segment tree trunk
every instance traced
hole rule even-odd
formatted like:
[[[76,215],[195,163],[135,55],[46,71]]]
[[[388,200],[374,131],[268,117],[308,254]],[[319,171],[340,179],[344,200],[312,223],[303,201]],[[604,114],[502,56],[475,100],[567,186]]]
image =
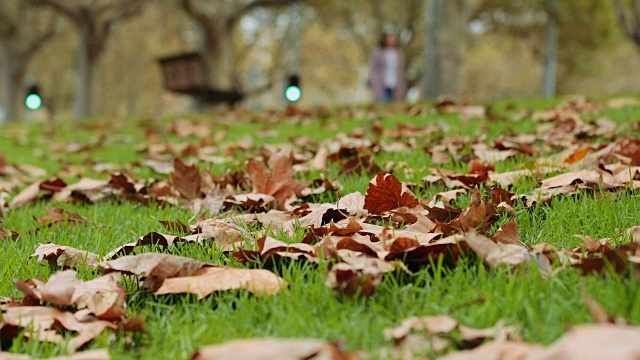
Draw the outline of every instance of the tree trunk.
[[[80,29],[79,33],[77,78],[74,111],[75,118],[85,118],[92,115],[92,100],[94,80],[95,70],[95,64],[97,57],[92,51],[91,42],[93,40],[90,32],[84,29]]]
[[[441,56],[440,35],[442,24],[443,6],[443,0],[425,0],[426,2],[424,7],[425,25],[424,64],[423,97],[428,100],[432,100],[441,95],[442,89],[442,75]]]
[[[444,29],[439,30],[439,39],[444,46],[440,46],[439,52],[442,57],[439,61],[441,74],[440,81],[442,81],[440,91],[445,94],[456,95],[460,93],[460,75],[463,62],[463,55],[466,30],[467,18],[466,0],[447,0],[443,10],[441,25]]]
[[[204,57],[204,74],[209,86],[215,89],[224,90],[230,90],[235,88],[233,76],[234,68],[234,51],[231,30],[224,20],[219,20],[211,23],[209,28],[203,30],[202,53]]]
[[[20,107],[21,95],[24,91],[23,87],[24,83],[25,69],[17,64],[21,62],[16,57],[10,55],[6,50],[0,58],[2,61],[2,84],[3,96],[2,103],[5,108],[5,117],[7,121],[17,121],[20,117]]]
[[[557,0],[548,0],[548,5],[549,7],[545,46],[544,64],[543,85],[543,96],[547,98],[555,97],[556,91],[557,54],[558,40],[558,36],[556,18]]]

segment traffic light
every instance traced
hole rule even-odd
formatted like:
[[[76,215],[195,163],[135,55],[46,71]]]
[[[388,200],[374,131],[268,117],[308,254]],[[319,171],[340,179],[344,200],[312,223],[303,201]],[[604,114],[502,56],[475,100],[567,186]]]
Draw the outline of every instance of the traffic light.
[[[37,85],[33,85],[28,88],[27,93],[25,100],[25,106],[30,110],[35,110],[39,109],[42,105],[42,99],[39,93],[39,89]]]
[[[298,75],[290,75],[287,80],[287,85],[285,89],[285,97],[288,102],[294,103],[300,100],[301,96],[300,80]]]

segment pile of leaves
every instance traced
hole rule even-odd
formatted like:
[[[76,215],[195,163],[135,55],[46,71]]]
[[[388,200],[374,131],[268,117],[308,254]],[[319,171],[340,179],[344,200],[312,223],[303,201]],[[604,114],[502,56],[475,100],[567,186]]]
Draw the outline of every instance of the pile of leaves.
[[[20,233],[2,227],[3,214],[37,202],[92,204],[107,202],[131,202],[141,205],[175,206],[192,210],[195,220],[190,226],[173,219],[161,220],[168,233],[150,232],[105,254],[49,243],[40,244],[31,256],[57,270],[47,279],[14,280],[23,298],[2,298],[0,333],[3,350],[19,335],[66,346],[71,353],[104,332],[145,331],[144,319],[127,314],[127,295],[193,293],[200,299],[212,293],[238,289],[266,297],[288,288],[287,282],[271,271],[284,262],[327,263],[326,285],[337,295],[357,298],[373,295],[385,275],[397,271],[411,275],[441,261],[447,266],[456,266],[461,258],[474,253],[486,267],[507,269],[515,273],[535,268],[547,277],[568,268],[577,268],[584,276],[610,271],[640,275],[640,226],[624,230],[625,243],[617,246],[612,239],[597,239],[580,235],[584,245],[570,250],[543,243],[532,246],[521,241],[515,217],[516,210],[544,206],[554,197],[634,190],[640,183],[640,140],[615,135],[615,124],[603,118],[589,123],[579,115],[590,107],[578,102],[527,115],[540,123],[535,134],[501,134],[489,145],[483,138],[443,137],[437,127],[418,128],[405,125],[385,130],[378,122],[372,125],[369,139],[361,129],[320,142],[298,139],[291,145],[264,145],[258,148],[251,141],[212,146],[209,127],[193,122],[176,122],[164,130],[182,138],[197,138],[196,142],[172,144],[153,142],[160,137],[157,129],[147,128],[147,144],[136,149],[146,157],[131,167],[149,167],[158,177],[137,179],[123,168],[102,180],[65,170],[80,179],[71,183],[61,177],[44,179],[47,173],[33,167],[11,164],[0,156],[0,175],[8,180],[0,184],[0,241],[20,241]],[[453,360],[507,354],[522,358],[548,359],[586,354],[589,348],[576,345],[593,341],[595,335],[619,341],[639,335],[637,328],[612,322],[607,316],[601,325],[578,327],[549,348],[523,343],[512,328],[499,325],[492,329],[471,329],[446,316],[431,318],[411,318],[385,334],[395,345],[392,357],[411,358],[417,348],[441,355],[453,350],[476,349],[447,356]],[[289,353],[292,358],[360,358],[362,354],[344,352],[339,345],[312,339],[253,339],[198,349],[194,360],[229,356],[275,358]],[[377,154],[420,150],[436,165],[455,163],[468,165],[464,174],[444,168],[421,169],[427,174],[419,184],[401,181],[402,163],[375,164]],[[207,244],[246,267],[230,267],[148,250],[150,244],[154,250],[173,247],[178,243],[200,246]],[[80,215],[51,207],[45,216],[37,219],[33,233],[64,224],[101,226]],[[341,178],[357,174],[371,177],[366,189],[341,195],[342,185],[323,174],[333,166]],[[462,118],[491,116],[486,110],[453,103],[440,103],[435,110],[442,113],[459,113]],[[236,160],[236,154],[256,150],[261,155],[243,160],[239,170],[216,175],[204,167]],[[519,170],[497,173],[495,163],[518,156],[532,159]],[[512,186],[523,179],[534,179],[539,185],[529,194],[512,193]],[[100,276],[87,282],[79,279],[76,270],[99,272]],[[102,146],[105,138],[90,147],[61,145],[64,149],[82,152]],[[305,234],[300,242],[278,240],[274,233],[289,235]],[[443,190],[424,199],[416,195],[437,188]],[[303,180],[301,174],[321,174],[313,180]],[[437,140],[424,145],[418,140],[427,136]],[[459,207],[461,197],[469,199],[467,207]],[[123,284],[134,286],[134,291],[126,293]]]

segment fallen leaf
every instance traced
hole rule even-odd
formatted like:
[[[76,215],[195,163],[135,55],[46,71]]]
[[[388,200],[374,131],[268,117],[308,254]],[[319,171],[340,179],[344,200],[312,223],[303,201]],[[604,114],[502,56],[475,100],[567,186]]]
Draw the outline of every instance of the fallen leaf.
[[[637,340],[640,336],[640,328],[622,325],[600,324],[587,324],[569,330],[564,336],[545,349],[541,346],[517,342],[507,342],[499,341],[488,343],[473,350],[454,353],[440,359],[447,360],[471,360],[484,359],[527,360],[598,360],[602,359],[633,360],[637,359],[640,352],[640,344]]]
[[[390,210],[405,206],[409,208],[413,208],[419,205],[417,197],[408,189],[406,185],[402,183],[394,176],[390,174],[378,173],[375,178],[370,181],[369,186],[365,195],[365,199],[364,208],[372,214],[381,214]]]
[[[72,247],[64,246],[51,243],[39,244],[34,253],[30,257],[37,257],[38,264],[42,264],[42,260],[47,260],[50,267],[56,267],[76,269],[86,266],[86,267],[95,268],[98,262],[98,255],[87,251],[76,249]]]
[[[512,267],[535,261],[535,256],[531,254],[527,248],[521,245],[507,244],[500,244],[496,243],[489,238],[472,231],[464,234],[461,240],[466,242],[471,249],[488,265],[493,268],[505,265]]]
[[[78,309],[86,309],[100,319],[115,321],[127,315],[124,289],[119,284],[120,278],[119,274],[110,274],[85,282],[77,278],[76,272],[72,270],[58,272],[53,274],[46,283],[36,279],[26,281],[14,280],[16,287],[27,296],[39,301],[43,301],[62,306],[74,306]]]
[[[71,301],[79,309],[87,309],[99,319],[115,321],[127,316],[125,296],[124,288],[119,284],[120,278],[119,274],[109,274],[84,282],[75,285]]]
[[[79,321],[72,312],[66,311],[51,307],[37,306],[21,306],[17,307],[10,307],[3,315],[3,322],[15,326],[31,330],[30,335],[42,341],[54,342],[59,344],[63,342],[65,338],[53,331],[54,327],[78,333],[67,342],[67,350],[73,352],[81,346],[90,341],[101,333],[106,329],[117,329],[117,326],[111,322],[97,319],[83,319],[83,321]]]
[[[231,251],[241,247],[245,247],[247,242],[253,241],[253,236],[250,232],[243,228],[226,219],[207,219],[198,223],[196,229],[203,235],[211,237],[215,240],[216,246],[222,251]]]
[[[196,272],[193,276],[179,277],[175,277],[164,280],[161,287],[156,292],[157,295],[183,293],[189,293],[196,294],[200,300],[214,291],[223,291],[237,289],[245,289],[251,293],[270,295],[275,294],[283,288],[287,287],[287,282],[268,270],[262,269],[241,269],[225,267],[204,267]]]
[[[167,254],[153,253],[143,253],[145,254],[123,256],[114,260],[99,263],[98,268],[104,275],[113,272],[119,272],[129,275],[134,275],[144,279],[143,287],[154,290],[160,287],[165,279],[175,277],[184,277],[193,275],[202,268],[212,265],[190,258]]]
[[[106,349],[97,349],[93,350],[87,350],[79,352],[69,355],[65,355],[50,357],[46,358],[46,360],[110,360],[111,358],[109,351]],[[4,352],[0,352],[0,359],[5,360],[44,360],[39,357],[35,358],[28,355],[17,354],[13,353]]]
[[[173,164],[174,170],[171,176],[172,182],[175,188],[184,199],[189,200],[199,197],[201,182],[201,178],[200,171],[196,165],[187,166],[180,158],[174,158],[174,162]]]
[[[323,340],[309,339],[286,339],[264,338],[258,338],[246,340],[237,340],[218,345],[212,345],[200,348],[195,352],[191,358],[193,360],[235,360],[239,359],[250,360],[356,360],[356,356],[344,352],[336,345],[328,343]]]
[[[344,294],[350,297],[368,296],[372,295],[382,279],[382,275],[395,269],[395,266],[388,262],[375,258],[360,256],[358,257],[349,257],[343,258],[343,262],[338,263],[332,266],[325,282],[325,284],[339,294]]]
[[[272,195],[276,199],[276,208],[283,210],[286,202],[290,199],[300,197],[303,189],[308,185],[308,182],[294,179],[295,175],[290,152],[285,149],[272,155],[268,162],[269,169],[261,162],[251,157],[247,162],[247,172],[250,178],[253,193]]]

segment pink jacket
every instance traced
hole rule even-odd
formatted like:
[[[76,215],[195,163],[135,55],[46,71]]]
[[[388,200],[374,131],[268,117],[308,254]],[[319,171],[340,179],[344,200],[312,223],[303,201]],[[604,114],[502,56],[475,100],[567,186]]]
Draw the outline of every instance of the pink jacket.
[[[369,62],[369,86],[371,89],[374,102],[379,102],[383,100],[384,88],[384,77],[385,63],[384,48],[377,47],[371,56]],[[398,59],[399,57],[398,66],[398,82],[396,87],[394,90],[394,99],[403,100],[406,92],[406,82],[404,58],[401,52],[398,49]]]

